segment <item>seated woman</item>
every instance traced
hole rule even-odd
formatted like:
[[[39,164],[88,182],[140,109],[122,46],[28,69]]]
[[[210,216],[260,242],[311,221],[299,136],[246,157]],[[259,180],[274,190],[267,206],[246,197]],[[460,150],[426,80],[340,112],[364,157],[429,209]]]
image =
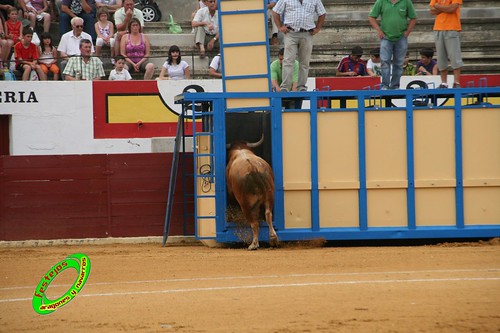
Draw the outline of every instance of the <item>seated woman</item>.
[[[36,21],[43,21],[43,32],[49,32],[51,23],[51,15],[47,12],[51,9],[49,9],[49,5],[47,0],[24,0],[27,9],[27,13],[30,21],[30,25],[34,31],[35,29]]]
[[[150,48],[150,42],[148,37],[142,33],[142,28],[140,22],[137,18],[132,18],[128,26],[129,33],[123,36],[120,43],[120,52],[124,57],[127,63],[127,69],[133,73],[144,72],[144,80],[148,80],[152,79],[154,71],[154,64],[149,62]]]
[[[170,79],[173,80],[190,79],[190,72],[189,65],[183,60],[181,60],[181,53],[179,47],[176,45],[172,45],[168,52],[168,56],[167,61],[163,64],[158,80],[166,80]]]

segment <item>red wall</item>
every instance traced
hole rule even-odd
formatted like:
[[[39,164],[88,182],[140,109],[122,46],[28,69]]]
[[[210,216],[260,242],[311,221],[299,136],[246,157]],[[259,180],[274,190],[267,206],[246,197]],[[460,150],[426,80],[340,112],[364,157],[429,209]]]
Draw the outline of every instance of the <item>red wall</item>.
[[[126,237],[141,236],[162,236],[163,232],[172,158],[172,153],[152,153],[147,154],[79,155],[39,156],[0,156],[0,240],[15,240],[77,238]],[[194,235],[193,212],[193,181],[192,172],[193,166],[191,154],[184,154],[179,163],[170,230],[170,235]],[[184,196],[183,187],[192,195]],[[189,176],[183,177],[183,171]]]

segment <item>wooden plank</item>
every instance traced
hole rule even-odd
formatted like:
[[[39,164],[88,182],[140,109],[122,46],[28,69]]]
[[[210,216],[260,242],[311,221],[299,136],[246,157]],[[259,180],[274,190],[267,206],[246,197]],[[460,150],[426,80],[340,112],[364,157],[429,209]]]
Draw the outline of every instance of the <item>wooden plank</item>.
[[[52,239],[63,238],[113,237],[161,235],[164,223],[172,154],[164,153],[148,154],[82,155],[48,156],[0,156],[0,240]],[[194,179],[191,175],[183,180],[183,171],[192,174],[192,154],[186,154],[183,166],[184,170],[179,169],[178,178],[175,189],[171,234],[180,235],[186,230],[190,234],[194,234],[193,212],[194,205],[192,196],[184,197],[183,188],[191,194]],[[184,220],[186,214],[186,226]]]

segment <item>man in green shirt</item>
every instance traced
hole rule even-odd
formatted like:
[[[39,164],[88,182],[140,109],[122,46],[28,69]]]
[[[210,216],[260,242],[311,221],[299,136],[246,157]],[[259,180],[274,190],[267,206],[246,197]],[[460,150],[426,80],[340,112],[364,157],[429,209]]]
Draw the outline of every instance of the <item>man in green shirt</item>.
[[[368,16],[369,22],[376,31],[381,41],[380,46],[380,51],[382,80],[381,89],[399,89],[401,76],[403,72],[403,63],[408,47],[408,43],[407,39],[416,24],[416,12],[411,0],[376,0]],[[376,20],[380,15],[380,25]],[[391,66],[392,68],[392,78],[391,75]]]
[[[282,82],[282,74],[284,54],[284,48],[280,48],[278,55],[278,58],[270,64],[271,76],[272,86],[274,91],[281,92],[280,86]],[[294,68],[293,75],[292,91],[296,91],[297,87],[299,67],[299,63],[296,59]]]

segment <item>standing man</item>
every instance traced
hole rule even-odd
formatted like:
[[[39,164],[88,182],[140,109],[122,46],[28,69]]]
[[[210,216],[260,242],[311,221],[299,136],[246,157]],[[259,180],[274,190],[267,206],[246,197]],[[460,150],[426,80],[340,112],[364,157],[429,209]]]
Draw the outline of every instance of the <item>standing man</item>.
[[[78,80],[101,80],[101,77],[106,76],[103,68],[102,61],[97,57],[91,56],[92,52],[92,44],[90,40],[86,39],[82,39],[80,42],[80,57],[74,57],[70,58],[63,72],[65,76],[65,80],[69,81]]]
[[[297,88],[298,91],[307,91],[307,81],[311,56],[313,45],[313,36],[320,31],[325,20],[326,12],[321,0],[279,0],[273,8],[273,17],[277,27],[284,35],[284,43],[283,80],[280,87],[283,92],[291,91],[293,83],[294,63],[298,52],[299,70]],[[316,15],[318,18],[316,24],[313,20]],[[284,14],[284,22],[281,20]]]
[[[411,0],[376,0],[376,1],[369,14],[368,18],[370,23],[377,33],[381,41],[380,46],[380,52],[382,79],[381,89],[399,89],[401,75],[402,77],[404,60],[408,47],[408,43],[407,39],[416,24],[416,12]],[[376,19],[381,16],[380,26]],[[392,68],[392,78],[391,75],[391,66]]]
[[[434,32],[437,55],[437,63],[441,78],[441,83],[439,88],[447,88],[448,60],[449,59],[453,70],[454,80],[453,88],[460,88],[460,80],[461,68],[464,64],[461,55],[460,33],[461,29],[460,12],[460,7],[463,0],[430,0],[430,13],[435,16]]]
[[[132,18],[136,18],[140,21],[141,31],[144,26],[144,20],[142,11],[136,8],[135,7],[134,0],[123,0],[123,6],[114,12],[114,20],[116,28],[115,43],[114,47],[115,49],[115,54],[120,54],[120,43],[122,36],[128,33],[127,28]]]

